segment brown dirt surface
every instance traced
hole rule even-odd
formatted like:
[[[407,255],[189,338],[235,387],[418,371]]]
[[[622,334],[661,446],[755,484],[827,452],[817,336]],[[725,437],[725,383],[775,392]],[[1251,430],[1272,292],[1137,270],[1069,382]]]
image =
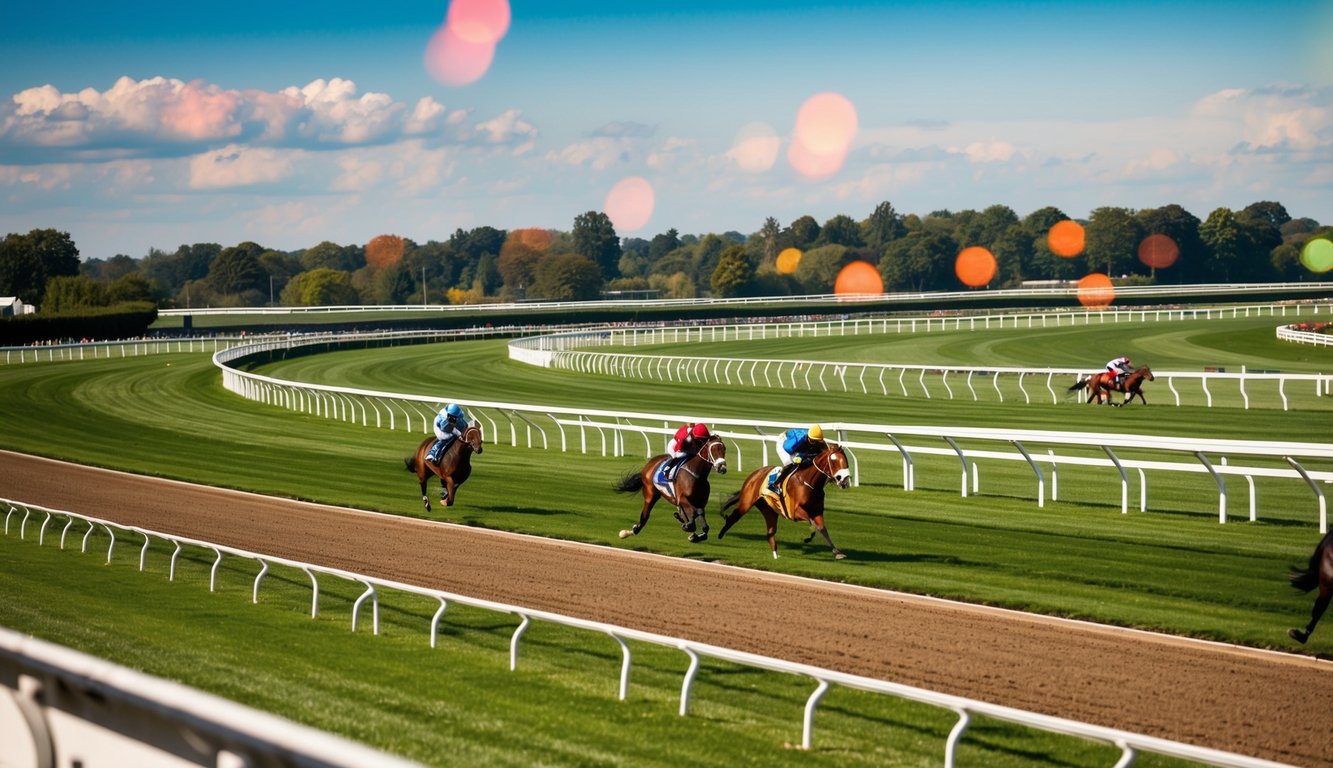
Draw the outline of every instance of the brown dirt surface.
[[[1333,765],[1333,663],[1317,659],[746,570],[728,566],[285,500],[81,467],[78,482],[71,482],[72,468],[58,462],[0,451],[0,493],[10,499],[368,575],[664,634],[1172,740],[1297,765]]]

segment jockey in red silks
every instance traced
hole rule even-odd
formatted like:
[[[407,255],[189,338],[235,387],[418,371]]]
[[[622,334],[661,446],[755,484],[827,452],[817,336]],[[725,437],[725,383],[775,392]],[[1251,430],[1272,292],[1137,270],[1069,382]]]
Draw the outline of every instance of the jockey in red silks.
[[[680,426],[666,446],[669,456],[662,470],[664,476],[669,480],[673,479],[675,473],[678,468],[687,458],[696,454],[710,434],[706,425],[702,423],[687,424]]]
[[[1126,375],[1133,370],[1133,366],[1127,356],[1121,356],[1107,362],[1105,368],[1114,376],[1114,382],[1118,385],[1122,383]]]

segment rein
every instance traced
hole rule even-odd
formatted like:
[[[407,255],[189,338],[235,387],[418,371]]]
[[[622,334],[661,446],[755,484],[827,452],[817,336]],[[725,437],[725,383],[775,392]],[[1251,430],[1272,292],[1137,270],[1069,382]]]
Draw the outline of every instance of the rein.
[[[714,438],[710,438],[701,449],[682,465],[682,469],[696,479],[702,478],[701,474],[695,472],[690,466],[696,458],[704,461],[710,469],[716,466],[719,460],[710,456],[714,447],[722,445],[721,440]]]

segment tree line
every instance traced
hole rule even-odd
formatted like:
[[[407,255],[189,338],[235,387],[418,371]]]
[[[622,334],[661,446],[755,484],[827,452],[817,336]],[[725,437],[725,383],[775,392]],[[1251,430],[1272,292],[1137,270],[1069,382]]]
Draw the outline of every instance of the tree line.
[[[141,259],[123,255],[82,260],[70,235],[50,228],[9,234],[0,243],[0,294],[38,304],[41,312],[63,312],[133,301],[151,301],[161,308],[443,303],[595,299],[607,291],[675,298],[815,294],[832,292],[839,270],[855,260],[876,266],[887,292],[957,290],[964,287],[953,270],[959,251],[977,245],[992,252],[998,269],[986,288],[1013,287],[1030,280],[1076,280],[1092,271],[1136,283],[1271,282],[1333,279],[1333,272],[1313,273],[1301,263],[1301,248],[1313,237],[1333,238],[1333,228],[1308,218],[1293,219],[1279,202],[1256,202],[1238,211],[1218,207],[1202,221],[1178,205],[1138,210],[1116,207],[1097,208],[1082,223],[1085,248],[1071,259],[1053,253],[1046,238],[1051,226],[1071,218],[1055,207],[1044,207],[1021,218],[1008,206],[902,215],[886,200],[861,221],[839,213],[821,224],[808,214],[784,226],[770,216],[749,236],[736,231],[683,236],[673,228],[649,238],[620,237],[606,214],[592,210],[576,217],[570,230],[476,228],[456,231],[446,240],[420,243],[388,233],[361,245],[325,241],[297,251],[275,250],[251,241],[225,246],[214,243],[181,244],[173,253],[153,248]],[[1138,258],[1139,246],[1149,234],[1169,237],[1179,255],[1171,264],[1155,266]],[[779,255],[792,248],[801,256],[779,270]]]

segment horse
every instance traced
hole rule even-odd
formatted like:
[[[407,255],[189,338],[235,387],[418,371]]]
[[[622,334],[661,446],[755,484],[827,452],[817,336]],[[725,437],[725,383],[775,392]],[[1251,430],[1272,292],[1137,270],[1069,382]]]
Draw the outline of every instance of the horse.
[[[1287,631],[1288,636],[1303,644],[1309,637],[1333,598],[1333,530],[1324,536],[1313,552],[1305,569],[1292,568],[1289,577],[1291,585],[1299,591],[1307,593],[1318,587],[1319,591],[1311,612],[1311,618],[1304,630],[1293,628]]]
[[[850,477],[845,451],[838,445],[830,442],[813,460],[797,467],[783,480],[784,498],[779,499],[767,489],[767,478],[773,467],[761,467],[749,474],[738,491],[728,498],[721,508],[723,512],[735,506],[734,511],[727,515],[718,536],[720,541],[735,523],[752,508],[756,507],[764,514],[768,542],[773,558],[777,558],[775,534],[779,514],[791,520],[808,522],[814,530],[803,541],[808,544],[817,532],[823,536],[832,550],[835,559],[844,559],[845,555],[832,541],[824,523],[824,486],[830,478],[841,488],[849,487]]]
[[[1147,365],[1135,369],[1127,375],[1122,383],[1115,383],[1116,376],[1109,371],[1100,371],[1080,380],[1066,390],[1072,392],[1087,388],[1089,392],[1087,402],[1091,403],[1094,398],[1100,403],[1122,406],[1132,401],[1137,396],[1146,406],[1146,400],[1141,389],[1144,380],[1155,381],[1155,376]],[[1122,403],[1112,403],[1108,393],[1112,391],[1125,393],[1126,397]]]
[[[670,457],[664,453],[650,458],[640,470],[626,475],[613,485],[613,490],[620,493],[642,491],[643,503],[639,520],[631,529],[622,529],[618,535],[622,539],[638,534],[647,523],[651,510],[660,498],[676,506],[675,516],[688,535],[689,542],[696,543],[707,540],[709,529],[704,510],[710,495],[709,472],[715,469],[719,475],[727,472],[725,445],[719,437],[710,434],[693,455],[684,460],[676,469],[670,492],[656,485],[653,478],[661,464]],[[701,523],[702,531],[696,531]]]
[[[426,438],[420,443],[413,456],[404,459],[407,471],[415,473],[419,482],[423,502],[426,512],[432,511],[426,484],[432,473],[440,478],[441,492],[441,503],[447,507],[452,506],[456,498],[457,489],[471,474],[471,457],[473,453],[480,455],[483,451],[483,441],[481,429],[474,424],[467,427],[463,432],[444,452],[438,465],[428,461],[426,457],[436,438],[432,436]]]

